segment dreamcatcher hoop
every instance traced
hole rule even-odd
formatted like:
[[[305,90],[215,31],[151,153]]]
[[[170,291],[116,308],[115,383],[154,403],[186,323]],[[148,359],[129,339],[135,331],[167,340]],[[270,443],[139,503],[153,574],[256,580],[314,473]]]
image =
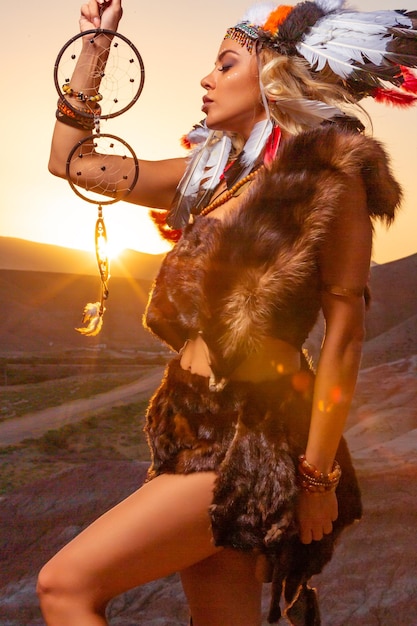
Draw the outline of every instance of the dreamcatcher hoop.
[[[74,193],[87,202],[103,206],[112,204],[121,200],[125,199],[136,185],[139,175],[139,164],[135,153],[131,146],[124,140],[112,134],[106,133],[97,133],[88,136],[77,142],[71,150],[67,158],[66,165],[66,177],[68,182]],[[102,140],[109,140],[109,148],[114,149],[114,143],[118,142],[119,146],[124,147],[129,154],[123,153],[116,153],[121,159],[132,158],[132,177],[131,182],[126,176],[124,179],[126,187],[119,189],[113,189],[114,194],[118,196],[109,198],[107,195],[113,191],[110,187],[104,191],[96,191],[93,189],[86,189],[80,190],[78,184],[73,180],[74,175],[71,171],[71,167],[78,158],[81,164],[84,156],[82,149],[84,144],[92,143],[94,148],[97,148]],[[97,164],[97,175],[95,185],[100,187],[100,171],[103,176],[107,173],[105,162],[107,156],[115,156],[116,154],[109,155],[105,153],[95,152],[97,160],[102,162]],[[87,195],[88,192],[98,194],[106,197],[106,199],[91,197]],[[83,172],[80,166],[76,174],[81,177]]]
[[[114,135],[100,132],[100,120],[116,117],[129,110],[138,99],[143,89],[145,77],[145,70],[141,55],[132,42],[120,33],[107,29],[94,29],[79,33],[66,42],[58,54],[54,66],[54,83],[59,96],[57,114],[64,115],[65,119],[86,120],[81,126],[96,131],[76,143],[69,153],[66,163],[66,177],[72,189],[81,199],[98,205],[98,216],[95,227],[95,250],[101,281],[101,301],[86,304],[83,311],[82,323],[88,325],[75,329],[85,336],[93,336],[99,333],[103,324],[104,304],[109,295],[108,282],[110,275],[110,266],[107,251],[107,235],[101,206],[111,204],[124,199],[136,185],[139,174],[139,166],[137,158],[131,146],[124,140]],[[77,64],[81,62],[81,47],[83,38],[90,36],[90,44],[94,46],[99,35],[109,36],[109,47],[103,46],[103,56],[98,55],[98,62],[93,74],[87,70],[88,83],[85,88],[79,84],[80,76],[76,76],[78,92],[74,92],[69,82]],[[122,180],[114,178],[116,173],[111,161],[109,171],[105,160],[110,156],[118,156],[122,159],[131,158],[132,166],[131,171],[125,168]],[[98,163],[96,169],[91,168],[91,161],[84,178],[82,160],[88,153],[83,147],[89,143]],[[115,93],[115,88],[122,80],[130,97],[126,99]],[[92,80],[96,79],[101,92],[92,94]],[[103,148],[103,141],[108,143],[107,149],[114,151],[109,155]],[[122,154],[114,152],[116,142],[121,149]],[[125,67],[119,67],[115,62],[123,59]],[[74,104],[81,101],[86,106],[82,108]],[[94,194],[105,197],[96,198]],[[82,185],[85,191],[79,190]]]
[[[73,94],[65,92],[65,86],[69,86],[71,75],[80,56],[76,49],[70,52],[71,46],[77,45],[81,48],[83,38],[90,36],[90,44],[95,45],[95,38],[99,35],[107,35],[112,41],[108,55],[105,60],[105,69],[99,71],[96,78],[101,81],[100,91],[101,99],[100,104],[102,109],[99,118],[104,119],[110,119],[122,114],[131,108],[141,95],[144,86],[145,76],[144,64],[141,55],[133,43],[127,38],[118,32],[107,29],[93,29],[79,33],[68,40],[59,52],[54,65],[54,84],[59,95],[72,110],[88,118],[94,118],[94,110],[81,112],[73,103]],[[115,84],[123,80],[131,89],[130,99],[126,102],[114,93]],[[123,58],[126,65],[125,69],[117,68],[117,72],[112,72],[116,60]],[[126,48],[129,54],[125,52]]]

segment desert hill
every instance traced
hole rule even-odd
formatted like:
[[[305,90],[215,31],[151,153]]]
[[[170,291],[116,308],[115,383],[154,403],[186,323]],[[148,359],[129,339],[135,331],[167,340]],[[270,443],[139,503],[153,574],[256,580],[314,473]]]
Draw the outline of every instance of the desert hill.
[[[27,270],[39,272],[54,272],[66,274],[97,275],[97,265],[94,251],[91,252],[71,249],[53,245],[34,242],[16,238],[0,237],[0,269],[19,270]],[[125,250],[111,264],[111,277],[131,277],[143,279],[153,279],[158,269],[163,255],[154,255],[142,253],[131,250]]]
[[[141,320],[150,287],[161,261],[162,257],[126,250],[121,254],[119,259],[111,264],[111,277],[109,283],[110,296],[106,303],[105,324],[99,336],[86,338],[75,332],[74,328],[80,326],[84,307],[89,302],[100,300],[100,281],[95,257],[92,253],[0,236],[0,349],[1,353],[14,352],[32,352],[101,346],[117,349],[144,347],[155,344],[149,334],[143,330]]]
[[[10,270],[0,270],[0,352],[26,352],[31,353],[81,348],[104,347],[115,350],[144,348],[155,344],[150,334],[143,329],[141,320],[151,284],[149,280],[118,278],[111,278],[109,286],[110,295],[106,303],[103,329],[97,337],[84,337],[73,329],[82,325],[82,312],[87,302],[94,302],[100,299],[100,281],[98,277],[46,272],[37,272]]]

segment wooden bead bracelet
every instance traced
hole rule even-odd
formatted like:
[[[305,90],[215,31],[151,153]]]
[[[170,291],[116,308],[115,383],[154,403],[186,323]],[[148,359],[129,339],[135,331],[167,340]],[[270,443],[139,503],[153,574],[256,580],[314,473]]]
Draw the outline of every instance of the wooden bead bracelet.
[[[307,461],[305,455],[300,455],[298,459],[299,463],[298,468],[298,483],[301,488],[310,493],[323,493],[333,491],[335,490],[339,482],[342,472],[339,464],[335,459],[331,472],[327,474],[321,472],[313,465]]]

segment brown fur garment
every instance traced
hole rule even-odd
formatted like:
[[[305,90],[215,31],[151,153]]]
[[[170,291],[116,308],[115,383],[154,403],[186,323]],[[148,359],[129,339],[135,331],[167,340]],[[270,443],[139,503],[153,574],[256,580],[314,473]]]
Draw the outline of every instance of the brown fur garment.
[[[312,575],[319,573],[332,556],[335,542],[342,529],[361,516],[360,492],[346,445],[343,439],[336,454],[342,469],[342,477],[337,489],[339,515],[332,533],[320,541],[307,546],[299,542],[294,514],[298,489],[296,478],[297,457],[305,450],[309,427],[314,376],[308,369],[302,372],[304,384],[293,386],[293,376],[286,376],[277,380],[255,383],[232,381],[219,393],[209,392],[207,379],[182,370],[177,357],[169,364],[163,382],[152,399],[147,414],[146,430],[152,453],[152,463],[148,475],[148,481],[162,473],[185,474],[198,471],[215,471],[217,476],[210,513],[215,544],[243,550],[256,550],[267,555],[273,570],[273,588],[270,619],[273,623],[280,616],[279,601],[284,586],[286,603],[294,607],[293,613],[312,610],[315,605],[312,593],[305,585]],[[318,623],[293,621],[297,624]]]
[[[366,191],[369,216],[391,223],[402,193],[391,173],[386,155],[379,143],[369,138],[331,127],[326,127],[301,134],[285,142],[270,170],[264,171],[243,199],[240,208],[229,213],[223,221],[201,217],[187,229],[175,247],[166,257],[154,286],[145,317],[147,327],[178,351],[186,338],[202,330],[213,359],[213,367],[218,375],[228,375],[246,357],[255,351],[263,342],[266,336],[278,337],[300,347],[314,324],[320,307],[320,278],[318,264],[318,252],[325,238],[331,235],[331,224],[340,209],[340,200],[353,176],[362,175]]]

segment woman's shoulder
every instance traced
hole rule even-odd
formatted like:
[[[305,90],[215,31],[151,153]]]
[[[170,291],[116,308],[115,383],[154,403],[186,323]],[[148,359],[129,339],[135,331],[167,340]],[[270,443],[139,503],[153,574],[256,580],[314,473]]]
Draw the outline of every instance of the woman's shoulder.
[[[281,152],[276,164],[294,169],[302,168],[311,169],[317,169],[330,166],[335,169],[349,170],[353,168],[362,167],[368,163],[380,160],[385,162],[389,161],[388,154],[380,142],[359,132],[335,124],[333,125],[324,125],[314,129],[302,132],[287,139],[283,144]]]
[[[371,216],[379,217],[388,222],[393,219],[395,211],[401,200],[401,189],[392,172],[389,157],[383,145],[373,138],[356,131],[334,125],[326,125],[312,130],[303,132],[286,140],[282,147],[279,157],[273,165],[271,171],[271,178],[290,173],[306,180],[326,171],[332,176],[340,180],[350,181],[360,176],[363,180],[366,189],[368,210]]]

